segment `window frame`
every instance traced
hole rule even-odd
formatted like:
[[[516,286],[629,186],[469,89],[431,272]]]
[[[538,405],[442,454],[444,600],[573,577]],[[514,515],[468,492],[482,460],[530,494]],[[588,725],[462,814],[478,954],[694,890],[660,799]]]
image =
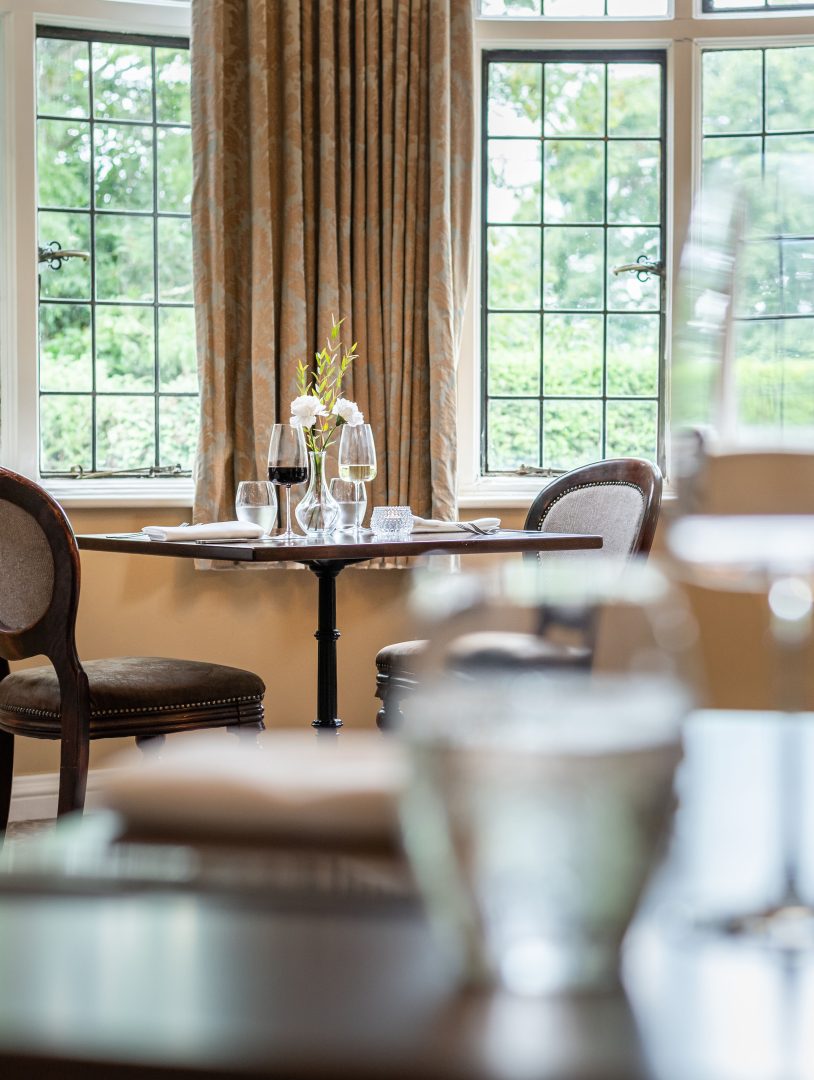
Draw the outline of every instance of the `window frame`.
[[[666,109],[665,150],[667,165],[665,176],[664,260],[666,266],[664,371],[669,372],[674,289],[683,238],[687,230],[693,197],[700,182],[701,152],[700,82],[702,48],[743,48],[758,39],[763,46],[790,44],[814,44],[814,17],[786,12],[752,15],[702,14],[700,0],[674,0],[673,18],[575,20],[475,17],[475,101],[482,101],[483,52],[502,50],[529,50],[560,51],[592,49],[602,52],[649,49],[666,51]],[[472,257],[458,368],[458,499],[460,507],[526,508],[547,480],[539,475],[502,477],[481,475],[481,299],[478,284],[481,279],[480,236],[484,193],[482,183],[483,132],[479,118],[476,124],[473,169]],[[665,430],[668,483],[670,454],[669,429]],[[664,411],[669,416],[669,384],[664,387]]]
[[[0,234],[9,239],[0,252],[0,458],[5,466],[39,480],[38,388],[36,126],[36,33],[38,25],[98,32],[127,33],[189,38],[190,10],[187,0],[35,0],[36,11],[30,0],[0,0],[0,159],[6,166],[0,170]],[[64,505],[71,508],[149,506],[190,506],[195,488],[192,478],[129,479],[123,478],[77,480],[50,478],[41,482]]]

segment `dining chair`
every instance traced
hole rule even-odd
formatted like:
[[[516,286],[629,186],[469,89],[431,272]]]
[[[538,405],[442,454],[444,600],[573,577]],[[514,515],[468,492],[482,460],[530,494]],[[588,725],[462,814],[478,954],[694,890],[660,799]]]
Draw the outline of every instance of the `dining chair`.
[[[566,533],[586,533],[603,536],[602,554],[620,557],[647,556],[652,546],[660,512],[663,480],[659,468],[648,460],[622,457],[589,464],[557,477],[536,496],[527,514],[523,528],[543,532]],[[547,620],[560,622],[568,613],[542,610],[537,633],[517,633],[504,630],[467,635],[452,647],[447,662],[457,670],[499,668],[590,667],[594,646],[588,635],[571,643],[552,642],[547,635]],[[381,730],[394,728],[401,719],[401,704],[417,685],[429,642],[418,639],[387,645],[376,656],[376,696],[382,703],[376,719]],[[550,557],[550,553],[524,553],[525,559],[535,561]]]
[[[62,508],[40,485],[9,470],[0,468],[0,831],[7,826],[10,806],[15,735],[61,741],[58,816],[84,808],[90,740],[131,736],[143,745],[174,732],[223,727],[247,734],[263,729],[264,682],[254,672],[212,663],[156,657],[123,657],[80,662],[76,646],[75,631],[80,589],[80,557],[73,531]],[[43,655],[51,664],[9,672],[9,662]]]

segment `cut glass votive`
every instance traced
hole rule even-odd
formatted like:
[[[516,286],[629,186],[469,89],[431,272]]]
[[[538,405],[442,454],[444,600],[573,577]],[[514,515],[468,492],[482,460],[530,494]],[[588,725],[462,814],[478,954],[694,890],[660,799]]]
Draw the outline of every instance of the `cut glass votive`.
[[[413,523],[413,516],[410,506],[379,506],[374,508],[371,517],[371,528],[374,534],[378,536],[392,538],[402,538],[410,535]]]

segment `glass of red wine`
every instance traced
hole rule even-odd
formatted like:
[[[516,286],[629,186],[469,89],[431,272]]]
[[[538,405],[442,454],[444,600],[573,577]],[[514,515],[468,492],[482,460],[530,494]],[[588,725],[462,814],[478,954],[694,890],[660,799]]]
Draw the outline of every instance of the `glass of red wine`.
[[[268,457],[268,478],[274,484],[286,488],[286,530],[276,538],[287,543],[304,538],[292,530],[291,525],[290,489],[292,485],[304,483],[308,477],[308,458],[303,429],[287,424],[274,424],[271,432]]]

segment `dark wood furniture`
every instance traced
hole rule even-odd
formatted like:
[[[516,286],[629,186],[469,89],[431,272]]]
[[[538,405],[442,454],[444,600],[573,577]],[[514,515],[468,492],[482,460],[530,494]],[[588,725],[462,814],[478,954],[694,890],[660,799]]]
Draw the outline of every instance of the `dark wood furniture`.
[[[459,993],[451,986],[440,951],[415,903],[400,898],[249,890],[245,873],[226,891],[192,881],[173,887],[171,875],[196,863],[177,848],[156,849],[152,864],[168,878],[164,885],[124,879],[125,872],[149,869],[145,857],[120,844],[105,853],[79,841],[63,857],[71,876],[0,874],[0,948],[5,976],[0,983],[0,1075],[5,1080],[211,1080],[222,1077],[492,1080],[799,1080],[811,1076],[814,951],[793,955],[709,933],[692,918],[713,911],[745,909],[757,897],[771,894],[777,880],[775,759],[788,725],[758,714],[704,714],[688,723],[675,844],[627,939],[623,989],[594,997],[518,999],[497,992]],[[814,784],[814,731],[809,717],[796,728],[802,784]],[[809,814],[802,821],[802,854],[814,845],[814,821]]]
[[[90,739],[133,735],[139,740],[154,739],[172,732],[224,726],[248,730],[262,729],[264,683],[252,672],[216,664],[151,657],[135,657],[90,661],[83,665],[76,650],[75,630],[80,588],[80,559],[73,531],[61,507],[39,485],[8,470],[0,468],[0,831],[6,827],[10,805],[15,735],[61,740],[58,815],[84,806]],[[9,672],[9,662],[44,655],[52,665]]]
[[[523,529],[546,536],[551,531],[601,534],[604,555],[632,557],[649,554],[659,519],[663,484],[661,472],[651,461],[631,458],[605,460],[570,471],[550,482],[535,498],[527,514]],[[471,635],[471,640],[461,642],[454,659],[455,668],[512,667],[590,666],[593,650],[589,627],[585,628],[585,646],[568,649],[550,645],[546,638],[552,621],[558,620],[558,612],[542,612],[538,635],[510,634]],[[393,729],[401,720],[401,703],[417,686],[427,643],[421,639],[388,644],[377,654],[375,696],[382,702],[376,720],[381,729]],[[532,560],[546,557],[541,552],[527,551],[524,556]]]
[[[196,543],[152,541],[138,534],[104,535],[81,535],[77,537],[80,549],[144,554],[154,556],[258,562],[291,561],[306,565],[318,579],[318,628],[315,634],[318,646],[317,714],[312,726],[323,731],[335,731],[342,725],[337,706],[337,664],[336,643],[340,635],[336,625],[336,577],[346,566],[380,557],[413,556],[437,553],[468,555],[472,554],[579,550],[601,548],[601,537],[590,535],[501,530],[488,536],[461,533],[422,535],[400,540],[384,540],[368,534],[358,538],[337,533],[323,541],[286,544],[266,541]]]

